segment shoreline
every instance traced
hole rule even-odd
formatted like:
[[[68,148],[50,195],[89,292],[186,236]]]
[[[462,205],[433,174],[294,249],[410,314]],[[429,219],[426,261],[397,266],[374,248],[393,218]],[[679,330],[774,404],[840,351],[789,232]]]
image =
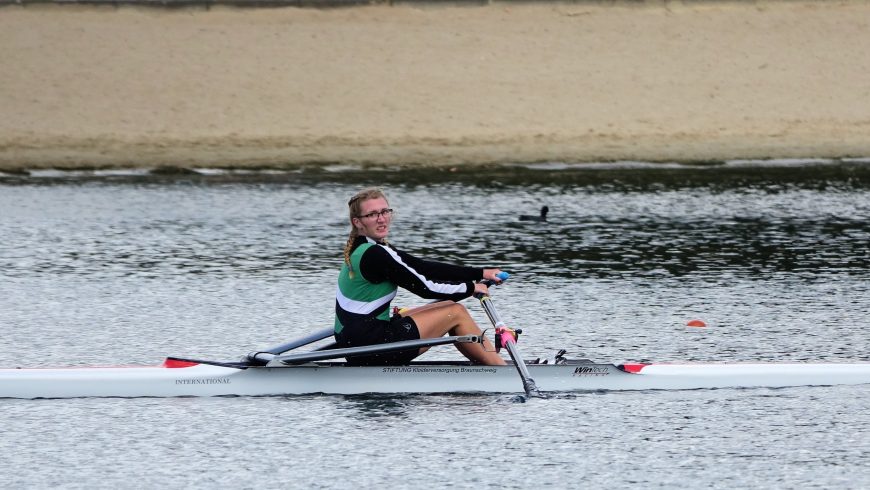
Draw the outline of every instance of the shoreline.
[[[569,164],[625,162],[629,161],[654,163],[713,164],[732,160],[843,159],[866,159],[870,154],[870,142],[860,133],[853,141],[845,141],[841,136],[822,142],[815,133],[807,135],[738,135],[731,138],[705,138],[694,135],[607,136],[586,140],[559,142],[537,140],[529,144],[523,135],[503,141],[476,140],[471,138],[453,141],[414,142],[410,144],[386,141],[344,141],[335,137],[323,142],[270,142],[254,137],[249,142],[210,138],[202,140],[147,139],[118,141],[89,137],[78,143],[67,138],[35,138],[23,149],[15,144],[4,145],[0,136],[0,170],[64,169],[75,170],[174,167],[180,168],[269,169],[294,169],[303,167],[342,164],[376,168],[412,166],[447,167],[462,165],[538,164],[555,162]],[[618,144],[628,138],[633,138],[630,149]]]
[[[142,168],[168,166],[192,168],[291,168],[305,165],[442,166],[548,162],[712,162],[738,159],[859,158],[870,156],[870,116],[860,102],[870,97],[870,41],[860,41],[870,19],[870,3],[846,1],[826,3],[761,1],[749,5],[714,1],[695,4],[507,3],[479,6],[355,6],[338,9],[107,7],[35,4],[0,7],[0,62],[12,75],[0,85],[0,170]]]

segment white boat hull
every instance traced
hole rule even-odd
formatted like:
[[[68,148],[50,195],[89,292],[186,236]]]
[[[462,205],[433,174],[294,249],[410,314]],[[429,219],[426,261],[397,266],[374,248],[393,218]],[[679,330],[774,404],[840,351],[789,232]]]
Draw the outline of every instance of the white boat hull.
[[[312,363],[289,367],[250,367],[243,369],[205,363],[166,362],[163,366],[23,369],[0,369],[0,398],[144,397],[221,396],[269,396],[319,393],[338,394],[385,393],[524,393],[523,385],[514,366],[475,366],[456,363],[420,363],[397,367],[349,367],[339,363]],[[828,364],[777,363],[715,364],[640,364],[620,366],[569,360],[565,365],[532,364],[527,367],[541,392],[559,392],[613,390],[668,390],[836,385],[870,384],[870,363]]]

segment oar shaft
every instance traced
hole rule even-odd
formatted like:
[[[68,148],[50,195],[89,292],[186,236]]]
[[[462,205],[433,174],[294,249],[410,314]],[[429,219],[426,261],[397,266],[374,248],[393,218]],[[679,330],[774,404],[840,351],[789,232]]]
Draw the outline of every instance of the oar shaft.
[[[520,354],[515,342],[511,337],[511,341],[505,343],[505,347],[509,354],[509,355],[514,362],[522,380],[524,389],[528,395],[539,395],[539,391],[534,380],[531,376],[529,370]]]
[[[481,304],[487,316],[490,320],[494,327],[498,328],[506,326],[504,322],[500,318],[489,296],[484,296],[480,298]]]
[[[322,351],[315,351],[296,354],[289,354],[274,357],[269,363],[269,367],[279,367],[283,365],[292,365],[315,361],[374,354],[403,351],[448,344],[463,343],[481,343],[481,337],[474,335],[465,335],[463,336],[451,336],[411,340],[349,348],[339,348]]]
[[[248,354],[244,360],[257,364],[266,364],[277,356],[283,353],[333,336],[334,332],[334,328],[330,327],[313,333],[305,337],[300,338],[284,344],[259,351],[255,351]]]
[[[479,293],[474,295],[480,302],[487,316],[492,324],[495,328],[497,337],[496,342],[498,348],[504,346],[515,365],[522,382],[524,390],[528,396],[540,396],[539,391],[516,345],[516,340],[513,334],[509,330],[505,323],[501,319],[490,297],[485,294]],[[493,285],[494,281],[482,281],[489,287]],[[504,275],[503,280],[507,278],[507,274]]]

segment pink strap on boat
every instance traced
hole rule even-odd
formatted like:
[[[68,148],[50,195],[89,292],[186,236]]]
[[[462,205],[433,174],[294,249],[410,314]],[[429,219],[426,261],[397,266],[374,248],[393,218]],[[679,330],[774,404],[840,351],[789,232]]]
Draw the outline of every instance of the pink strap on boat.
[[[515,331],[509,328],[504,326],[496,327],[496,332],[497,344],[499,348],[505,348],[507,343],[516,343],[517,339],[517,335]]]

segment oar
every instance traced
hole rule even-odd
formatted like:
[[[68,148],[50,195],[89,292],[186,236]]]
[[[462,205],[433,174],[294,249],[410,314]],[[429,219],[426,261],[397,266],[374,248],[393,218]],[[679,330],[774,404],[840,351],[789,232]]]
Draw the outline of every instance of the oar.
[[[482,343],[482,336],[474,335],[466,335],[462,336],[449,336],[434,338],[428,338],[370,345],[358,347],[342,348],[276,356],[266,365],[270,367],[279,367],[283,365],[293,365],[302,363],[346,357],[412,350],[418,350],[423,347],[429,347],[441,345],[461,343]]]
[[[496,350],[499,351],[502,347],[506,348],[515,365],[520,377],[525,391],[528,396],[540,397],[541,395],[516,345],[516,335],[522,332],[519,330],[513,331],[507,327],[505,323],[501,320],[489,295],[479,293],[475,293],[475,298],[479,299],[484,310],[495,329],[495,342]],[[502,272],[497,276],[503,281],[507,280],[509,273]],[[482,282],[489,287],[495,284],[495,281],[486,280]]]
[[[255,351],[247,354],[243,360],[259,365],[264,365],[278,355],[283,353],[333,336],[334,332],[334,328],[330,327],[313,333],[305,337],[284,344],[259,351]]]

